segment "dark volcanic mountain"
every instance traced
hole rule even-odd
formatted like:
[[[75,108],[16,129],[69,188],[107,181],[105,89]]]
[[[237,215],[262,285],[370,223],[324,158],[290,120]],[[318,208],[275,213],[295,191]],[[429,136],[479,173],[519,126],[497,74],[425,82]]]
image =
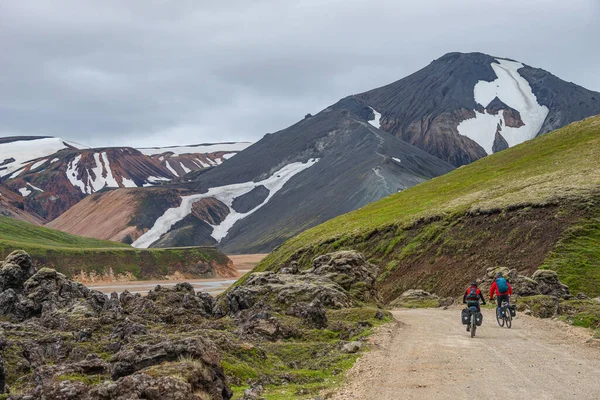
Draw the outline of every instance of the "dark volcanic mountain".
[[[196,181],[144,190],[147,200],[133,205],[137,211],[131,221],[126,221],[131,227],[121,226],[120,232],[132,232],[131,226],[135,226],[134,247],[164,247],[206,244],[217,244],[227,252],[257,252],[268,251],[293,235],[317,224],[452,170],[451,165],[369,124],[363,116],[371,110],[355,100],[348,100],[307,118],[284,130],[266,136],[260,141],[219,166],[199,176]],[[83,201],[53,223],[53,227],[60,229],[90,226],[87,222],[97,216],[82,217],[99,204],[114,208],[119,198],[127,199],[118,208],[129,207],[141,194],[129,196],[119,195],[124,190],[101,193]],[[163,193],[169,187],[180,199],[173,205],[173,198]],[[148,203],[156,204],[152,210],[147,208]],[[138,217],[153,215],[151,219]],[[79,230],[79,234],[92,234]]]
[[[469,163],[491,153],[522,142],[570,123],[600,113],[600,94],[561,80],[548,72],[506,59],[496,58],[480,53],[450,53],[436,60],[421,70],[405,78],[386,86],[353,96],[381,114],[381,129],[399,137],[420,148],[457,166]]]

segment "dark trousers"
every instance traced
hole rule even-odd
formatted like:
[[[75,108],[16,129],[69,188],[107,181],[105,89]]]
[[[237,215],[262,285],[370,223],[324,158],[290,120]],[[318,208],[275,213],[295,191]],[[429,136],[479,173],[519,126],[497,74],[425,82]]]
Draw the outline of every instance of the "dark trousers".
[[[501,307],[503,301],[509,302],[509,295],[507,294],[502,294],[497,296],[497,303],[498,307]]]

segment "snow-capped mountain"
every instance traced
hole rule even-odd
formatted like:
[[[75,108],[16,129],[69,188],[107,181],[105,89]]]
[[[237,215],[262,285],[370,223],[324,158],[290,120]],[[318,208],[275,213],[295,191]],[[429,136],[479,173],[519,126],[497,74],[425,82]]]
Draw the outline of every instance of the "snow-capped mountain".
[[[92,149],[57,138],[49,137],[12,137],[0,139],[0,177],[6,186],[23,197],[25,209],[32,211],[49,220],[54,219],[85,197],[101,190],[111,188],[128,188],[154,186],[177,179],[186,173],[210,168],[220,164],[226,159],[230,158],[247,145],[230,143],[167,148],[161,149],[136,149],[128,147],[120,147]]]
[[[381,129],[407,141],[416,146],[457,166],[469,163],[487,155],[510,147],[578,120],[600,113],[600,94],[561,80],[548,72],[506,58],[494,57],[480,53],[448,53],[417,72],[392,84],[350,97],[362,102],[374,111],[369,118],[378,121]]]

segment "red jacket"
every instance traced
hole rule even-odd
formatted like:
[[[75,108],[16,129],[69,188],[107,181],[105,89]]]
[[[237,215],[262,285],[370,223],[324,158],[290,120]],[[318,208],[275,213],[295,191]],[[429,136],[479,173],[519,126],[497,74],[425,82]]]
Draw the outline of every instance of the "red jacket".
[[[508,287],[508,292],[506,293],[500,293],[497,286],[495,279],[494,281],[490,288],[490,298],[493,298],[495,293],[496,296],[503,294],[507,294],[512,295],[512,287],[507,281]]]
[[[484,303],[482,304],[486,304],[482,292],[481,293],[480,289],[476,289],[477,300],[470,300],[473,301],[478,301],[480,300]],[[470,294],[471,288],[477,288],[475,287],[469,287],[463,296],[463,303],[465,303],[467,302],[467,298]]]

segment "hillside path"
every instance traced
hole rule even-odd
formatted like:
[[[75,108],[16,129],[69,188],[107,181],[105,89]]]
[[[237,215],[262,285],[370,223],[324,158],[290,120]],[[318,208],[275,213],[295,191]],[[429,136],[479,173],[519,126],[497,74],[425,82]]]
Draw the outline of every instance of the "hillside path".
[[[394,310],[396,324],[382,328],[373,338],[372,351],[365,353],[349,373],[346,385],[331,398],[338,400],[459,399],[524,398],[537,399],[600,399],[600,349],[584,343],[589,336],[587,330],[572,327],[555,321],[538,319],[521,315],[513,321],[513,329],[500,328],[496,322],[493,310],[484,310],[484,323],[472,340],[460,322],[460,308],[452,308],[448,310],[433,309]]]

